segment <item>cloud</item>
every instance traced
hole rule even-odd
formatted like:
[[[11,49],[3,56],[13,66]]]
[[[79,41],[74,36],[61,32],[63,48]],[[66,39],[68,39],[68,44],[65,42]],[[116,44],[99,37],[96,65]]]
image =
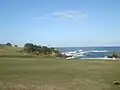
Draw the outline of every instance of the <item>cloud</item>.
[[[71,10],[67,11],[61,11],[52,13],[53,17],[54,16],[65,18],[73,19],[86,16],[86,13],[75,10]]]
[[[63,10],[65,11],[59,11],[53,12],[49,14],[44,15],[46,16],[35,17],[34,19],[36,20],[45,19],[49,17],[55,18],[59,18],[72,19],[76,19],[81,17],[85,17],[86,15],[86,13],[81,11],[75,10],[65,10],[67,11]]]

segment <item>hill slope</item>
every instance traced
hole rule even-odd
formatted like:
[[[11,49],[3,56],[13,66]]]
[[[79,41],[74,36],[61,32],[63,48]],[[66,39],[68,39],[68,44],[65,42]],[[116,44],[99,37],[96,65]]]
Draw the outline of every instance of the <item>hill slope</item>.
[[[23,56],[24,54],[22,51],[23,48],[17,47],[10,47],[4,46],[6,47],[0,47],[0,57],[5,56]]]

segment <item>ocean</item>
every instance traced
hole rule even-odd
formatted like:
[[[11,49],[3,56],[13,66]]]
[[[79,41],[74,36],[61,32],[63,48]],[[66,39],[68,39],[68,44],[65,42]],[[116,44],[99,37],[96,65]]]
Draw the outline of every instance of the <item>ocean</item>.
[[[90,58],[94,59],[98,58],[96,59],[100,59],[104,58],[112,53],[120,52],[120,47],[58,47],[60,48],[56,48],[61,52],[72,52],[73,50],[73,52],[78,50],[82,50],[83,52],[87,52],[87,55],[83,56],[81,56],[78,58],[85,59],[92,59]]]

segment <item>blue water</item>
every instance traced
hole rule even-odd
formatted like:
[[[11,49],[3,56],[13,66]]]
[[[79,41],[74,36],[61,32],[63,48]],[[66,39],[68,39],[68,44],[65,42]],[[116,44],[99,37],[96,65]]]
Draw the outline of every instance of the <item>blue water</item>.
[[[83,58],[105,58],[103,57],[107,56],[112,53],[120,52],[120,47],[59,47],[58,49],[62,52],[66,52],[79,50],[82,49],[84,51],[88,51],[97,50],[98,51],[105,50],[108,52],[90,52],[85,56],[80,57]]]

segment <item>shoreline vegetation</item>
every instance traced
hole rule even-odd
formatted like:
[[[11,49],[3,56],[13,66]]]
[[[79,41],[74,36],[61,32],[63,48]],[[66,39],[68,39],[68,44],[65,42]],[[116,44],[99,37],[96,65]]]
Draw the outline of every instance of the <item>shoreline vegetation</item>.
[[[10,58],[8,57],[14,58],[18,58],[16,57],[21,58],[26,58],[39,57],[43,57],[56,58],[56,57],[61,58],[65,58],[68,56],[62,55],[60,51],[53,47],[50,47],[38,45],[32,43],[28,43],[24,44],[24,47],[20,48],[22,47],[19,47],[16,45],[13,46],[11,43],[7,43],[5,44],[0,44],[0,57],[6,57]]]
[[[55,57],[59,55],[60,53],[58,50],[52,47],[43,46],[30,43],[26,43],[24,46],[23,51],[25,54],[26,55],[30,55],[35,56],[33,55],[38,56],[54,56],[52,57],[56,56]]]
[[[0,44],[0,57],[17,58],[28,58],[41,57],[56,58],[68,59],[67,58],[73,59],[72,56],[67,56],[64,52],[64,54],[62,53],[57,49],[53,47],[50,47],[38,45],[32,43],[28,43],[24,44],[24,47],[20,48],[22,47],[18,47],[18,45],[14,45],[14,47],[11,43],[8,43],[4,44]],[[120,58],[120,53],[113,53],[109,55],[105,58],[109,59],[114,60],[119,60]]]

